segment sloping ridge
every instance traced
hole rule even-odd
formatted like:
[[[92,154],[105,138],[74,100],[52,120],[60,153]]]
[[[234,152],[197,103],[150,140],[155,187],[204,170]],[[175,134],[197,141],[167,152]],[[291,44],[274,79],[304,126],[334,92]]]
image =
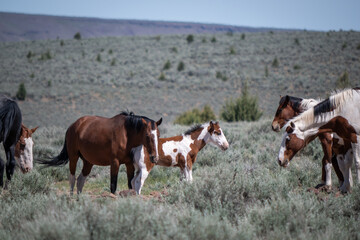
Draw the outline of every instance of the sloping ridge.
[[[274,31],[283,31],[286,29],[258,28],[226,25],[178,22],[155,21],[137,20],[122,20],[94,18],[53,16],[0,12],[0,41],[21,41],[26,40],[57,39],[55,38],[67,39],[72,38],[76,32],[80,32],[83,38],[87,38],[107,36],[124,36],[147,35],[174,34],[184,34],[232,32],[260,32],[273,30]]]

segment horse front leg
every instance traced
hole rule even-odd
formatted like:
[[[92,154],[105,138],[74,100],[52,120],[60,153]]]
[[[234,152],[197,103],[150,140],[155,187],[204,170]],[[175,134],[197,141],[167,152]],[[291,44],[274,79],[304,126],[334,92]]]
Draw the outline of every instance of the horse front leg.
[[[5,164],[2,158],[0,156],[0,186],[2,189],[3,185],[3,177],[5,166]]]
[[[111,180],[110,183],[110,189],[112,194],[116,194],[115,193],[117,186],[118,173],[120,164],[118,159],[114,159],[111,164],[110,169]]]
[[[5,147],[6,156],[7,158],[6,169],[6,173],[8,181],[11,181],[11,179],[13,175],[16,163],[15,160],[14,156],[15,146],[11,146],[9,147]]]
[[[127,175],[128,183],[128,187],[129,189],[133,189],[132,184],[132,179],[134,178],[135,172],[135,168],[133,164],[134,163],[130,163],[126,164]]]
[[[331,163],[332,153],[332,138],[330,134],[320,134],[319,137],[322,147],[324,154],[324,156],[322,160],[322,183],[326,185],[329,188],[331,188],[332,182],[331,175],[332,161]]]

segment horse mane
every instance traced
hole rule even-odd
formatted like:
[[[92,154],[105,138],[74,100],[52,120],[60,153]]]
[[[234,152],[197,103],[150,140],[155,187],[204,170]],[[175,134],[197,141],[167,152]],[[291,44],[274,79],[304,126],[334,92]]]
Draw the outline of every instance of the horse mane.
[[[340,110],[344,104],[347,100],[352,98],[353,96],[353,91],[356,89],[344,89],[346,90],[338,91],[334,91],[330,97],[320,102],[314,106],[308,109],[301,114],[295,117],[289,121],[289,123],[293,121],[294,122],[303,121],[304,125],[308,125],[314,123],[316,119],[316,117],[318,117],[326,113],[331,113],[332,115],[336,115]]]
[[[184,135],[189,135],[193,132],[201,128],[202,127],[204,126],[201,124],[197,124],[193,126],[185,132],[184,131]]]
[[[143,118],[146,122],[150,122],[151,124],[152,129],[155,129],[155,121],[145,116],[142,116],[136,115],[131,111],[132,112],[127,111],[123,111],[118,115],[122,115],[126,117],[125,120],[125,124],[126,128],[134,129],[138,132],[141,131],[141,130],[144,125],[144,124],[142,121]]]
[[[323,100],[319,99],[303,99],[300,104],[300,108],[303,110],[300,112],[303,112],[310,108],[315,106],[316,105]]]
[[[16,141],[18,140],[20,133],[21,129],[22,117],[21,112],[16,102],[16,101],[13,100],[7,97],[1,97],[0,100],[0,143],[1,141],[5,142],[9,136],[9,134],[13,127],[16,127]],[[15,118],[18,117],[18,119]]]

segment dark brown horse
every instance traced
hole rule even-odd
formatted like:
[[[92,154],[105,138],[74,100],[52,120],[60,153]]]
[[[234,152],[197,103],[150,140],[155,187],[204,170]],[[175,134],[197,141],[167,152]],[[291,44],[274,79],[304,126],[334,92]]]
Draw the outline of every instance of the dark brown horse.
[[[0,97],[0,142],[2,142],[5,150],[7,160],[6,165],[6,174],[8,181],[10,181],[14,172],[15,166],[17,161],[19,166],[23,173],[29,172],[32,168],[33,164],[33,158],[32,149],[33,147],[32,134],[38,128],[30,129],[26,128],[22,123],[22,115],[20,110],[16,102],[10,98],[4,97]],[[0,157],[0,187],[3,187],[3,175],[5,166],[4,162]]]
[[[162,119],[156,122],[146,117],[134,115],[133,113],[123,112],[111,118],[107,118],[96,116],[86,116],[82,117],[73,123],[68,129],[66,133],[64,146],[60,154],[49,161],[39,159],[39,163],[49,166],[58,166],[63,165],[70,161],[69,165],[70,173],[70,191],[72,194],[75,183],[75,174],[77,162],[79,157],[83,160],[83,168],[81,173],[77,179],[77,192],[81,193],[86,178],[94,165],[106,166],[110,165],[111,182],[110,187],[112,193],[116,192],[118,172],[120,164],[125,164],[127,169],[128,185],[131,190],[131,181],[134,176],[134,166],[130,155],[131,149],[140,145],[144,145],[148,152],[152,161],[156,161],[158,157],[158,142],[159,134],[158,127],[161,123]]]
[[[279,105],[273,120],[272,125],[272,129],[277,132],[291,119],[296,116],[319,103],[319,100],[309,99],[304,99],[290,96],[286,95],[280,99]],[[321,143],[324,154],[322,161],[322,184],[317,185],[320,186],[324,184],[330,187],[331,185],[331,168],[327,167],[332,163],[333,167],[341,185],[344,180],[343,174],[341,172],[339,168],[336,155],[332,156],[332,153],[334,152],[339,154],[337,143],[339,141],[335,141],[333,145],[333,140],[330,133],[323,133],[318,136]],[[333,150],[332,147],[337,149]]]

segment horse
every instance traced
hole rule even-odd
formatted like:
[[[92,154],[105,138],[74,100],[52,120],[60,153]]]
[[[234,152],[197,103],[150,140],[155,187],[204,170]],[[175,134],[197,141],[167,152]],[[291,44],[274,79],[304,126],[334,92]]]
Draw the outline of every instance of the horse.
[[[64,144],[60,154],[49,160],[38,160],[39,163],[48,166],[60,166],[69,163],[70,177],[69,175],[70,191],[71,196],[74,191],[76,166],[79,156],[83,162],[83,167],[81,172],[77,179],[77,193],[81,194],[86,178],[90,173],[93,165],[106,166],[110,166],[110,189],[112,194],[116,192],[118,173],[120,164],[125,164],[127,170],[128,186],[131,190],[131,181],[134,176],[134,168],[130,155],[131,149],[140,145],[144,146],[148,152],[150,160],[155,162],[158,158],[158,139],[160,134],[158,128],[162,121],[162,117],[157,122],[144,116],[135,115],[131,112],[123,112],[111,118],[107,118],[98,116],[84,116],[75,121],[66,131]]]
[[[331,148],[341,149],[336,151],[340,155],[344,150],[338,144],[344,140],[340,140],[338,136],[334,142],[332,137],[330,133],[323,133],[318,136],[321,143],[324,154],[322,161],[322,178],[321,176],[322,183],[317,185],[317,188],[325,185],[327,188],[331,188],[332,183],[331,178],[331,165],[333,166],[336,174],[339,180],[340,187],[345,179],[339,167],[337,159],[341,159],[344,157],[334,154],[332,158],[332,152],[335,152]],[[309,108],[314,106],[320,102],[319,100],[311,99],[305,99],[287,95],[280,98],[280,102],[272,122],[272,127],[273,131],[279,132],[282,127],[291,119],[296,116],[297,116]]]
[[[138,146],[132,150],[133,161],[136,172],[136,174],[132,180],[132,187],[136,190],[137,194],[141,194],[141,189],[149,173],[154,166],[157,165],[168,167],[179,167],[182,173],[179,179],[191,182],[192,180],[192,167],[196,160],[198,152],[208,143],[212,144],[219,147],[224,151],[228,149],[229,144],[218,122],[209,121],[211,122],[200,125],[201,124],[196,125],[181,135],[167,138],[159,138],[159,158],[157,162],[153,161],[149,157],[147,150],[144,146]]]
[[[286,126],[286,131],[283,136],[281,146],[279,151],[278,160],[280,166],[286,167],[295,154],[307,144],[320,134],[333,132],[341,138],[346,141],[347,145],[351,145],[352,151],[345,154],[345,161],[344,166],[340,167],[344,176],[344,182],[340,188],[343,193],[351,190],[351,175],[350,168],[354,157],[357,173],[357,181],[360,182],[360,124],[359,120],[360,116],[360,107],[358,103],[360,100],[360,88],[348,89],[335,93],[325,100],[310,108],[289,121]]]
[[[0,143],[2,141],[5,152],[7,161],[6,164],[6,172],[7,180],[10,181],[13,175],[15,167],[17,162],[22,172],[26,173],[32,170],[33,166],[33,152],[32,154],[33,145],[32,134],[36,131],[37,127],[33,129],[29,129],[22,124],[22,115],[20,110],[16,102],[10,98],[4,97],[0,97]],[[5,165],[3,160],[0,156],[0,187],[4,187],[3,177]]]

